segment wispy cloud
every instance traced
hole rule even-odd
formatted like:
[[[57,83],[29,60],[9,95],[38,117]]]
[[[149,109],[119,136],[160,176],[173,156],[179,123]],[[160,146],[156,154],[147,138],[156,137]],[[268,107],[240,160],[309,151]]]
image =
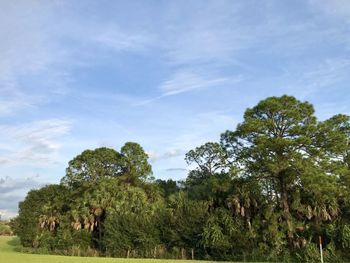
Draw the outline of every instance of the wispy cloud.
[[[191,70],[185,69],[176,71],[169,79],[160,84],[158,88],[161,94],[159,96],[134,103],[135,106],[145,105],[160,99],[171,96],[178,95],[184,93],[195,91],[201,91],[207,89],[215,88],[219,88],[225,86],[236,84],[243,80],[243,76],[239,75],[234,77],[228,77],[216,76],[209,70]]]
[[[119,26],[118,23],[89,19],[82,21],[82,17],[71,16],[69,10],[71,3],[57,1],[19,1],[15,2],[0,2],[0,9],[0,66],[0,116],[13,115],[22,110],[38,107],[49,103],[57,97],[69,93],[72,88],[71,83],[75,81],[73,71],[79,68],[95,66],[90,61],[92,60],[97,64],[113,51],[118,52],[141,52],[153,44],[153,36],[145,32],[133,32]],[[57,13],[63,12],[68,13],[64,21],[55,21],[62,19],[57,17]]]
[[[3,139],[3,143],[2,147],[5,151],[0,154],[0,164],[8,164],[12,165],[17,164],[22,164],[28,162],[44,165],[47,165],[56,161],[55,157],[61,145],[60,143],[60,139],[69,132],[71,125],[70,121],[58,119],[48,119],[50,120],[38,121],[27,124],[15,125],[4,125],[0,126],[0,135]]]
[[[20,0],[16,1],[0,1],[0,117],[3,122],[0,126],[0,173],[23,178],[23,171],[39,172],[48,175],[53,181],[63,175],[64,165],[55,165],[57,161],[66,161],[83,149],[100,145],[121,145],[128,140],[138,141],[148,150],[156,176],[184,176],[185,172],[176,169],[185,169],[184,155],[188,150],[208,141],[218,141],[220,132],[233,128],[242,116],[244,110],[265,97],[287,93],[312,102],[328,114],[336,112],[349,112],[349,97],[346,92],[350,68],[349,62],[350,38],[350,9],[348,0],[269,1],[193,0],[167,1],[161,4],[145,2],[111,1],[107,4],[79,1]],[[17,199],[15,191],[0,200]],[[4,202],[0,209],[12,211]],[[76,128],[71,131],[71,117]]]
[[[166,171],[169,172],[186,172],[189,170],[185,168],[167,168]]]
[[[33,105],[33,99],[28,96],[27,96],[15,89],[10,90],[10,89],[7,85],[7,87],[0,88],[0,116],[4,116],[9,115],[22,109],[32,107]],[[5,86],[5,84],[2,85]]]
[[[303,67],[298,66],[300,70],[296,69],[292,72],[288,72],[284,77],[287,83],[286,88],[291,92],[299,90],[298,96],[301,97],[307,98],[314,95],[318,92],[326,89],[333,88],[340,83],[344,82],[348,77],[350,69],[350,59],[336,59],[327,59],[324,61],[318,63],[318,65],[306,65]]]
[[[57,38],[49,27],[47,21],[55,5],[56,4],[43,1],[20,1],[15,3],[11,2],[0,2],[0,39],[2,39],[0,45],[0,116],[8,115],[27,108],[46,103],[50,101],[49,96],[55,93],[62,91],[63,86],[68,77],[58,65],[66,59],[65,48],[56,44]],[[42,75],[42,79],[37,77]]]
[[[206,78],[193,72],[189,71],[179,71],[174,74],[171,78],[163,83],[159,88],[161,92],[163,97],[165,96],[169,96],[178,94],[191,91],[193,90],[197,90],[221,85],[228,82],[230,78]]]
[[[168,159],[175,157],[181,156],[184,154],[183,150],[179,149],[171,149],[163,153],[159,153],[155,151],[148,151],[147,153],[151,162],[153,162],[153,163],[159,160],[163,160]]]

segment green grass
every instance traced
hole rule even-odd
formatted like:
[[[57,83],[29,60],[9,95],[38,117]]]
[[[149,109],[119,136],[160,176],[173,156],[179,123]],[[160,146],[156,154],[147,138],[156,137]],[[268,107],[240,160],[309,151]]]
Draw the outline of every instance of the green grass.
[[[28,254],[17,252],[15,251],[15,247],[20,245],[19,241],[16,237],[0,236],[0,262],[13,263],[113,263],[139,263],[143,262],[152,263],[160,263],[164,262],[169,263],[189,263],[194,262],[199,263],[210,262],[208,261],[201,261],[179,260],[141,259],[130,259],[110,258],[74,257],[66,256],[46,255]]]

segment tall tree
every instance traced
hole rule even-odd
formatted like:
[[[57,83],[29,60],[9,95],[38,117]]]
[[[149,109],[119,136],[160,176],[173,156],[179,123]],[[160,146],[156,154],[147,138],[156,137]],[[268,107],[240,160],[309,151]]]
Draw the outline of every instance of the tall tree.
[[[149,177],[152,173],[152,168],[148,161],[148,155],[141,146],[137,143],[132,142],[128,142],[121,148],[121,152],[123,163],[123,178],[126,182],[131,184],[133,183],[137,183],[137,181],[144,181],[151,178]]]
[[[66,175],[62,178],[61,183],[74,187],[77,187],[85,182],[97,182],[100,178],[107,177],[107,178],[116,177],[120,176],[123,172],[123,161],[122,155],[113,149],[104,147],[93,150],[86,150],[84,151],[69,162],[68,167],[66,170]]]
[[[306,182],[314,181],[313,178],[321,173],[326,176],[325,168],[330,168],[335,161],[332,157],[344,151],[346,144],[346,137],[338,122],[333,119],[322,122],[317,122],[312,105],[307,102],[301,102],[293,97],[285,95],[281,97],[270,97],[260,102],[254,107],[246,110],[243,122],[237,126],[236,131],[227,131],[222,136],[222,144],[236,161],[242,169],[242,176],[258,179],[265,188],[265,193],[270,193],[270,200],[280,207],[287,232],[288,242],[292,245],[293,237],[295,228],[291,212],[291,206],[293,199],[293,194],[298,187],[307,186]],[[341,122],[347,122],[346,117]]]

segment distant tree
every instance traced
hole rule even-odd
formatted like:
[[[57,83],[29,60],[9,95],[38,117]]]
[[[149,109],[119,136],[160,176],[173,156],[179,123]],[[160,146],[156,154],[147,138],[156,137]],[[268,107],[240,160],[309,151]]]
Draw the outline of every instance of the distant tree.
[[[155,183],[156,183],[161,190],[162,194],[163,192],[164,197],[168,197],[171,195],[176,193],[180,191],[180,187],[179,187],[177,182],[171,179],[165,180],[157,179]]]
[[[225,149],[218,143],[209,142],[195,149],[188,152],[185,157],[186,162],[189,164],[195,163],[197,166],[197,170],[204,176],[208,176],[212,175],[216,173],[220,173],[227,170],[228,165],[227,161],[228,161],[227,155]]]
[[[233,179],[236,175],[236,171],[233,164],[229,162],[226,150],[218,143],[209,142],[192,150],[191,150],[186,154],[185,159],[188,164],[194,166],[194,169],[190,171],[184,185],[190,198],[200,200],[205,200],[210,201],[212,206],[216,207],[224,204],[232,187]]]

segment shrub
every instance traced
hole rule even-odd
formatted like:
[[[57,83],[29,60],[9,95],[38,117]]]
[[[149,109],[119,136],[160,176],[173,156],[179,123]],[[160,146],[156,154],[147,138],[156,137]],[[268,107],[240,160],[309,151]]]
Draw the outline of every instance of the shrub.
[[[13,235],[13,233],[10,227],[8,222],[2,221],[0,221],[0,236],[8,236]]]

